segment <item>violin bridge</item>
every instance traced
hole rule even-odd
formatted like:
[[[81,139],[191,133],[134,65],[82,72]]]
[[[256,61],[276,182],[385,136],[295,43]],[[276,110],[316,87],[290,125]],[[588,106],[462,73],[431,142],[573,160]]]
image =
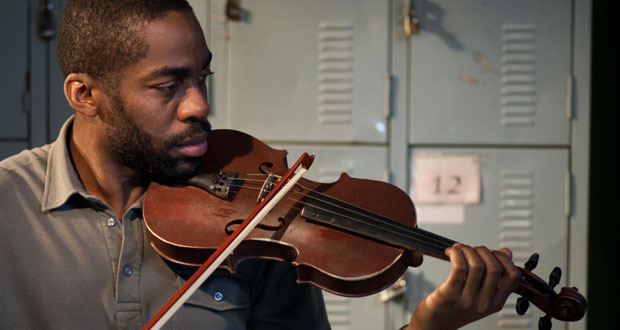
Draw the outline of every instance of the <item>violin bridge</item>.
[[[267,195],[275,186],[278,178],[272,174],[269,174],[267,178],[265,180],[261,188],[257,198],[257,203],[261,203],[263,200]]]

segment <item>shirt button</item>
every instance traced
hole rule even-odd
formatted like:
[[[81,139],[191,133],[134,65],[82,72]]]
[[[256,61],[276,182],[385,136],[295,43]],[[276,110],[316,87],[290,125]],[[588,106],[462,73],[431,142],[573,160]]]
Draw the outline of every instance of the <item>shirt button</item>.
[[[116,222],[115,219],[111,217],[107,219],[107,225],[110,227],[116,226],[115,225]]]
[[[213,297],[215,301],[221,301],[223,298],[223,294],[220,292],[218,291],[214,293]]]
[[[129,266],[125,266],[124,270],[124,274],[127,276],[131,276],[133,273],[133,271],[131,267]]]

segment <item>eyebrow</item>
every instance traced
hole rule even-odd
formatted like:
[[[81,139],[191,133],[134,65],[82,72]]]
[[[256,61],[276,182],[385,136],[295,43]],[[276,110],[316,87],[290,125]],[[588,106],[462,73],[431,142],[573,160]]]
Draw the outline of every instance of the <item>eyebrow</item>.
[[[144,79],[146,80],[150,80],[162,77],[169,76],[174,76],[181,77],[188,76],[191,70],[187,67],[175,67],[165,66],[148,74]],[[201,70],[208,68],[212,59],[212,53],[209,52],[209,54]]]

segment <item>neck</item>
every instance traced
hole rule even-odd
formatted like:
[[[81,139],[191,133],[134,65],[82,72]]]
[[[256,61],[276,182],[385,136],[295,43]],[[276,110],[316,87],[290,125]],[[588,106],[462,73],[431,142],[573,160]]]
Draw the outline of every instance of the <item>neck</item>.
[[[123,165],[109,151],[105,146],[105,133],[100,127],[104,125],[94,125],[76,115],[69,139],[70,154],[77,173],[87,192],[99,198],[112,207],[118,218],[122,219],[123,215],[129,208],[145,191],[146,182],[142,174]]]

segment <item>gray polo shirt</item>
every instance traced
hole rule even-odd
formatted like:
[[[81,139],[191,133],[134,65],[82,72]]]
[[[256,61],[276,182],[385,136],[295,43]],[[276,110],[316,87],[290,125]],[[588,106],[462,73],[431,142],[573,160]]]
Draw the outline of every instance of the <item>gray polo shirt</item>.
[[[0,329],[138,329],[162,306],[192,273],[192,269],[165,262],[151,247],[146,236],[141,211],[141,200],[137,202],[119,220],[108,205],[84,190],[70,159],[67,142],[73,122],[70,118],[63,127],[57,140],[52,144],[26,151],[0,162]],[[272,261],[253,260],[242,263],[238,273],[234,275],[219,269],[188,301],[166,325],[166,329],[329,329],[321,292],[312,286],[295,284],[296,273],[291,266]]]

